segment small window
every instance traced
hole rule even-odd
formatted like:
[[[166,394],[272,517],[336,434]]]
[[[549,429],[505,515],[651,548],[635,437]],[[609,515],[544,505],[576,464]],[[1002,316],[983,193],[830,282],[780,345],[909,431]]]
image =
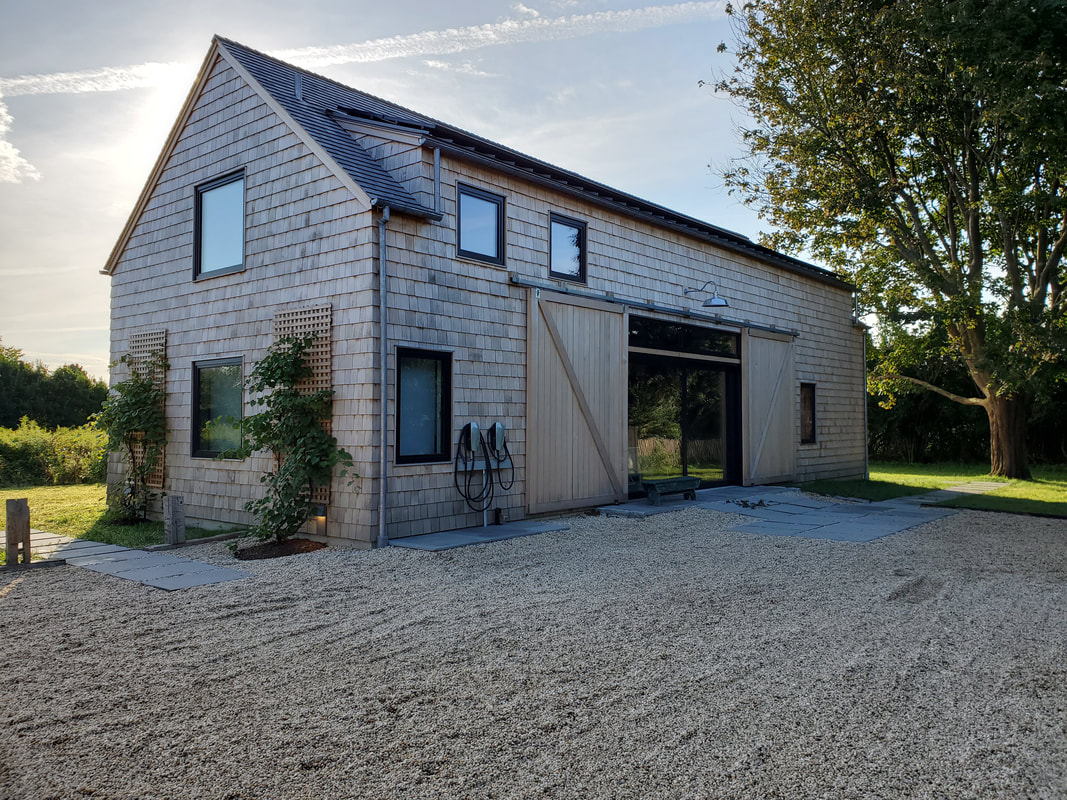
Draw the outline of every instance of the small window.
[[[194,457],[214,457],[236,448],[240,445],[243,414],[242,358],[231,358],[193,364],[193,439],[192,448]]]
[[[397,348],[397,392],[396,463],[407,463],[448,461],[451,426],[451,354],[404,348]]]
[[[801,397],[801,444],[816,443],[815,383],[802,383],[800,387]]]
[[[244,172],[229,175],[198,187],[196,194],[194,277],[224,274],[240,271],[244,268],[244,245],[245,223]]]
[[[586,277],[586,223],[550,213],[550,277],[585,283]]]
[[[499,265],[504,265],[504,256],[505,198],[471,187],[460,184],[458,188],[458,238],[457,251],[460,256],[471,258]]]

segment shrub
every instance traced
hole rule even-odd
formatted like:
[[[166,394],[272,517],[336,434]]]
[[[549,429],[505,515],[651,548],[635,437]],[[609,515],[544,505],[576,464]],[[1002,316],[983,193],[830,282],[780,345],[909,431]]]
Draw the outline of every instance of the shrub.
[[[149,484],[152,474],[163,457],[167,442],[165,407],[166,390],[164,377],[169,365],[161,353],[154,353],[149,359],[142,361],[126,354],[117,363],[126,365],[128,372],[126,379],[115,384],[95,420],[96,425],[106,436],[107,450],[122,455],[126,466],[126,490],[120,493],[111,492],[108,497],[123,497],[123,501],[116,511],[123,514],[134,513],[141,519],[147,519],[149,502],[157,495]]]
[[[247,458],[253,451],[266,450],[272,454],[275,468],[261,477],[267,491],[263,498],[246,502],[245,509],[258,517],[258,522],[248,533],[263,542],[281,542],[293,537],[312,512],[312,494],[315,487],[329,484],[334,466],[341,465],[340,475],[347,475],[353,459],[323,427],[322,421],[330,419],[333,390],[304,391],[303,385],[312,374],[312,369],[305,359],[305,354],[315,341],[315,333],[300,337],[284,337],[277,340],[254,368],[245,387],[256,396],[250,404],[264,407],[263,411],[245,418],[242,444],[238,454]]]
[[[58,428],[51,432],[36,422],[23,417],[17,429],[0,428],[0,486],[61,485],[99,482],[103,480],[106,469],[105,436],[90,425],[73,428]]]

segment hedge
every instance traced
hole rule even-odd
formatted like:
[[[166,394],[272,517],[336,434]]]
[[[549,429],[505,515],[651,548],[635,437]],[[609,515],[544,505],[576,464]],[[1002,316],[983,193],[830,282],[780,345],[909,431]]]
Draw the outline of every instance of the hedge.
[[[24,416],[17,429],[0,428],[0,486],[54,485],[103,482],[106,478],[106,435],[90,424],[74,428],[58,428],[50,431]]]

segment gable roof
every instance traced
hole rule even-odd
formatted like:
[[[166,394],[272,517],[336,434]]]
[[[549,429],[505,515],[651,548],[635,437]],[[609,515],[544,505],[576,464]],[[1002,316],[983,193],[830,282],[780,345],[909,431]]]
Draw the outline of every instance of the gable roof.
[[[138,203],[103,272],[111,274],[197,96],[216,54],[225,58],[356,195],[370,206],[389,206],[392,210],[427,219],[440,219],[442,214],[424,206],[347,132],[342,123],[362,123],[418,135],[424,143],[445,152],[585,200],[596,205],[700,238],[731,251],[756,258],[792,272],[847,290],[854,288],[834,273],[764,246],[742,235],[630,195],[458,128],[282,61],[228,39],[216,36],[197,80]]]
[[[331,116],[332,112],[350,102],[357,92],[342,85],[301,70],[232,41],[215,37],[222,50],[231,55],[289,116],[298,125],[367,193],[373,205],[384,206],[419,217],[439,219],[441,215],[423,206],[345,130]]]

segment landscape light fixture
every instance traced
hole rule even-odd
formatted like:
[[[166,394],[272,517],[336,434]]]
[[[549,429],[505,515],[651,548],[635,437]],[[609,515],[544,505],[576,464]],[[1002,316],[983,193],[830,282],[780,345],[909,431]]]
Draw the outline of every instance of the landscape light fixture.
[[[708,279],[699,289],[693,288],[688,288],[684,290],[683,294],[687,296],[693,293],[706,293],[708,285],[712,286],[711,296],[706,298],[701,305],[706,308],[719,308],[728,307],[728,301],[717,294],[717,285],[714,279]]]

